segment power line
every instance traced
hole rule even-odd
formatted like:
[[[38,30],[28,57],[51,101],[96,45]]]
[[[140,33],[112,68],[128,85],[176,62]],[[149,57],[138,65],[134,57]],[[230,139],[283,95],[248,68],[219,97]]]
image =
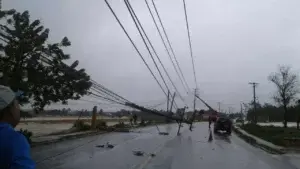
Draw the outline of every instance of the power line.
[[[125,103],[122,103],[117,101],[110,98],[105,97],[100,95],[98,95],[102,93],[97,94],[90,92],[90,94],[99,98],[109,101],[113,102],[118,104],[125,105]],[[97,92],[97,91],[96,90],[96,92]]]
[[[164,34],[165,35],[170,48],[176,63],[179,69],[179,71],[183,79],[183,82],[184,80],[186,86],[187,86],[188,91],[190,91],[190,89],[185,79],[181,69],[178,61],[177,60],[175,53],[173,49],[170,41],[167,34],[164,26],[161,19],[158,11],[154,2],[154,0],[152,0],[152,3],[154,7],[156,13],[158,17],[160,23],[163,30]]]
[[[149,109],[153,109],[166,103],[168,101],[166,100],[163,102],[152,106],[148,106]]]
[[[188,93],[188,92],[184,83],[181,76],[180,75],[172,58],[168,48],[164,39],[163,38],[162,34],[155,19],[153,14],[147,1],[148,0],[145,0],[145,2],[147,6],[149,12],[151,16],[157,30],[164,46],[170,60],[174,68],[176,73],[180,80],[183,86],[184,90]]]
[[[119,95],[113,92],[102,85],[93,80],[91,80],[94,86],[95,88],[95,86],[99,89],[103,91],[103,90],[115,96],[112,97],[118,97],[118,98],[128,102],[130,102],[130,101]]]
[[[149,48],[141,30],[143,30],[144,33],[148,40],[149,40],[140,23],[137,23],[140,21],[137,21],[138,19],[135,14],[129,3],[129,1],[125,0],[124,1],[129,12],[133,21],[134,21],[136,27],[142,39],[144,44],[145,44],[147,50],[155,66],[158,71],[160,76],[163,81],[164,84],[168,91],[169,91],[169,88],[156,62]],[[149,41],[148,41],[151,46],[152,46],[151,42]]]
[[[106,105],[111,105],[115,103],[109,103],[99,102],[91,100],[81,99],[77,100],[71,100],[73,101],[77,101],[75,102],[81,101],[85,102],[98,104],[101,105],[101,104]],[[71,104],[76,104],[74,102]],[[67,103],[70,104],[70,102]]]
[[[185,17],[187,30],[189,43],[190,53],[191,56],[193,69],[194,77],[196,88],[198,88],[196,75],[195,68],[193,53],[191,41],[190,31],[189,26],[187,13],[186,4],[185,0],[183,0],[184,7]]]
[[[132,7],[129,1],[130,0],[125,0],[125,4],[127,1],[128,5],[127,8],[129,7],[131,10],[136,20],[140,27],[146,38],[146,39],[150,45],[150,46],[152,49],[156,57],[161,65],[169,80],[176,91],[183,102],[184,102],[184,100],[174,83],[171,78],[164,65],[160,59],[156,51],[147,35],[144,29]],[[148,49],[149,53],[151,52]],[[155,62],[153,58],[154,64]],[[145,44],[146,46],[146,43]]]
[[[125,103],[126,101],[121,100],[118,98],[110,94],[109,94],[105,91],[100,90],[92,86],[91,90],[92,90],[100,94],[104,97],[106,98],[110,98],[110,99],[121,103]],[[103,96],[104,95],[106,96]]]
[[[122,24],[112,8],[111,7],[107,0],[105,0],[106,3],[108,7],[114,16],[118,23],[121,27],[124,32],[130,41],[131,43],[134,47],[136,51],[143,61],[144,63],[147,67],[153,77],[158,84],[161,89],[166,96],[167,94],[160,83],[147,63],[140,52],[131,38]]]

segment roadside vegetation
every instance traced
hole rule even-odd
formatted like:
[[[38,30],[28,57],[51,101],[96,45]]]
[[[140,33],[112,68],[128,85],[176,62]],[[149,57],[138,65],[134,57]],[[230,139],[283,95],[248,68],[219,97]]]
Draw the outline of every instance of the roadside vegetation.
[[[292,71],[290,67],[286,66],[280,66],[277,72],[271,74],[268,78],[271,83],[273,83],[276,88],[276,90],[273,96],[273,100],[275,101],[276,105],[268,103],[260,104],[259,101],[256,101],[256,112],[254,109],[254,101],[248,104],[244,104],[244,106],[247,111],[247,117],[246,115],[247,120],[253,123],[262,122],[282,122],[283,127],[287,128],[287,122],[293,122],[297,123],[297,127],[299,130],[300,116],[300,101],[298,96],[299,92],[299,87],[300,87],[298,75]]]
[[[75,121],[73,125],[73,128],[77,129],[74,131],[86,131],[91,129],[91,125],[87,124],[83,121],[81,120],[77,120],[79,121]]]
[[[19,12],[13,9],[10,10],[0,10],[0,84],[3,85],[9,86],[16,92],[22,92],[22,97],[18,98],[20,104],[30,104],[39,113],[46,105],[50,105],[52,103],[58,103],[67,104],[69,100],[77,100],[84,95],[88,94],[88,91],[92,84],[89,77],[84,69],[76,69],[79,64],[79,61],[74,61],[70,66],[65,63],[70,60],[71,56],[63,51],[72,44],[67,37],[62,38],[61,42],[51,43],[48,38],[50,35],[50,30],[42,25],[40,20],[32,20],[31,21],[29,11]]]
[[[290,67],[286,66],[280,66],[277,72],[270,74],[268,78],[271,83],[273,83],[276,88],[273,99],[276,105],[268,104],[270,103],[260,104],[259,101],[253,101],[248,104],[244,104],[245,109],[246,107],[247,113],[246,118],[249,123],[240,125],[240,128],[251,134],[270,142],[276,145],[287,147],[300,147],[300,125],[299,127],[300,119],[300,100],[298,96],[300,84],[299,83],[298,75],[292,71]],[[282,123],[282,127],[280,126],[274,126],[270,123],[268,126],[264,126],[257,124],[262,122],[266,123],[271,122],[278,122]],[[295,122],[297,127],[288,127],[287,122]],[[254,108],[256,105],[256,111]]]
[[[295,128],[287,128],[271,126],[261,126],[253,124],[246,124],[242,126],[241,127],[241,128],[251,134],[270,142],[276,145],[287,147],[300,147],[300,131]]]

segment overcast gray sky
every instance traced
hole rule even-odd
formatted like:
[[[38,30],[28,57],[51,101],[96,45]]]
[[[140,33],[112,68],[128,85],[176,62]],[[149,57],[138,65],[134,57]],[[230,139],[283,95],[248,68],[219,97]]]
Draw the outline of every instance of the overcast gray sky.
[[[239,110],[240,101],[249,102],[252,97],[252,89],[248,82],[253,81],[258,82],[257,95],[260,102],[272,102],[271,97],[274,90],[273,85],[268,82],[267,77],[271,72],[276,70],[279,64],[290,65],[296,73],[300,73],[300,17],[300,0],[290,0],[286,1],[278,0],[248,0],[244,1],[236,0],[186,0],[188,12],[193,49],[200,96],[217,109],[217,102],[222,102],[221,108],[228,110],[229,105]],[[163,101],[165,97],[138,55],[108,9],[103,0],[91,0],[87,1],[77,0],[3,0],[3,9],[15,8],[19,11],[29,10],[32,19],[40,19],[45,27],[50,28],[50,41],[60,41],[65,35],[72,41],[72,47],[67,50],[71,55],[72,60],[80,60],[80,67],[84,67],[93,79],[132,101],[146,105],[157,104]],[[185,25],[183,5],[182,0],[155,0],[157,6],[185,77],[190,87],[195,88],[193,77],[191,60],[189,53],[187,34]],[[184,94],[183,89],[169,59],[148,12],[144,0],[130,0],[144,27],[175,83],[190,106],[192,102],[192,95]],[[130,17],[123,0],[110,0],[112,6],[150,65],[155,68],[146,50]],[[79,105],[70,104],[74,106],[82,107],[91,106],[83,103]],[[197,108],[205,107],[197,101]],[[184,105],[177,98],[178,105]]]

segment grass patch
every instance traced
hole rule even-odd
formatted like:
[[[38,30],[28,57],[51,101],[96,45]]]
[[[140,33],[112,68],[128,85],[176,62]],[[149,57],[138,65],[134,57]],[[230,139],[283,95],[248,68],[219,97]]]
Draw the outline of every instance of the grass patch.
[[[74,122],[73,127],[74,128],[78,131],[86,131],[91,129],[91,126],[87,124],[82,120],[78,120]]]
[[[300,131],[295,128],[287,128],[271,126],[261,126],[253,124],[246,124],[242,126],[239,127],[241,128],[247,132],[258,137],[263,139],[276,145],[287,147],[300,147]]]

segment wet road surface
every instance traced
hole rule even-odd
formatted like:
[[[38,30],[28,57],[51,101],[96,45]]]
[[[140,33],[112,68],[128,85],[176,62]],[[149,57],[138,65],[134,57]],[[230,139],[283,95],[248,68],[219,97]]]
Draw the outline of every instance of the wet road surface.
[[[38,169],[101,169],[174,169],[222,169],[226,168],[235,169],[296,169],[299,164],[300,158],[296,155],[272,155],[260,149],[251,146],[233,134],[231,136],[211,134],[213,140],[209,140],[210,133],[207,123],[196,123],[193,132],[189,132],[187,124],[182,128],[180,136],[176,136],[177,128],[176,124],[160,126],[159,129],[164,132],[169,132],[169,135],[159,135],[156,127],[150,127],[136,130],[134,133],[113,133],[66,141],[50,145],[36,147],[32,149],[32,155],[37,164]],[[116,146],[112,149],[95,147],[98,145],[105,144],[108,142]],[[135,156],[132,151],[141,151],[145,152],[144,156]],[[153,158],[151,152],[156,155]]]

